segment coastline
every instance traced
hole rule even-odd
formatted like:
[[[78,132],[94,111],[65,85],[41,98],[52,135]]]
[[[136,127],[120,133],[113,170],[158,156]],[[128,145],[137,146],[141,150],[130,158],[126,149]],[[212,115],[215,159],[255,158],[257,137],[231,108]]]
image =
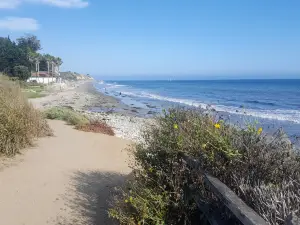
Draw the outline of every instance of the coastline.
[[[142,132],[145,127],[147,127],[153,123],[153,113],[150,118],[147,115],[150,109],[146,110],[135,106],[136,105],[127,105],[120,99],[116,97],[108,95],[97,90],[95,86],[95,81],[91,80],[81,80],[79,81],[66,81],[62,87],[57,84],[52,84],[47,88],[48,92],[47,96],[30,100],[35,107],[41,110],[53,107],[68,107],[85,115],[88,119],[92,121],[96,120],[100,121],[102,120],[112,127],[117,137],[136,142],[142,141]],[[224,118],[234,124],[244,120],[242,115],[236,115],[220,111],[217,113],[220,118]],[[271,136],[277,131],[279,126],[274,126],[274,120],[264,120],[264,124],[263,129]],[[289,137],[296,146],[300,146],[299,141],[288,133]],[[288,130],[293,132],[298,126],[291,124]],[[250,122],[255,120],[254,116],[251,121],[251,115],[249,119]]]
[[[141,142],[141,133],[144,128],[154,120],[147,118],[143,118],[137,108],[126,105],[116,98],[109,96],[97,91],[93,81],[74,81],[68,82],[62,88],[57,85],[52,85],[47,88],[48,95],[42,98],[30,99],[30,101],[37,109],[44,110],[53,107],[68,107],[81,113],[91,120],[102,120],[112,127],[117,137],[136,142]]]

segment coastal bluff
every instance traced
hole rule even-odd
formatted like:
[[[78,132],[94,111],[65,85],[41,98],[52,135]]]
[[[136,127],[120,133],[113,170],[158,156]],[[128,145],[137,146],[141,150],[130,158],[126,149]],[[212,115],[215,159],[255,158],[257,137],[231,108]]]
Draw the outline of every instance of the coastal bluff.
[[[65,80],[73,81],[86,80],[93,80],[93,78],[88,74],[82,74],[75,72],[68,71],[66,72],[60,72],[60,77]]]

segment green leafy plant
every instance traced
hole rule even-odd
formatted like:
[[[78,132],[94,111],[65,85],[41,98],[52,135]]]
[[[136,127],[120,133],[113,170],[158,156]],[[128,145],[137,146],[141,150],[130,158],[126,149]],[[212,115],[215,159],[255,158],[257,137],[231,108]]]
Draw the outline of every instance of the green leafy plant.
[[[47,119],[52,119],[52,120],[56,119],[57,120],[61,120],[65,121],[70,125],[81,125],[88,124],[89,122],[89,120],[83,115],[69,108],[63,107],[54,107],[45,111],[44,114]]]
[[[146,191],[156,195],[169,196],[165,200],[166,204],[163,209],[149,205],[154,213],[151,217],[157,216],[166,224],[192,224],[197,208],[193,199],[189,198],[190,193],[189,188],[193,186],[201,201],[220,207],[219,203],[205,187],[201,173],[188,168],[182,158],[183,153],[198,161],[201,169],[216,177],[238,194],[244,201],[271,224],[282,224],[287,214],[293,212],[299,213],[300,195],[298,191],[300,178],[300,165],[299,154],[293,150],[293,146],[284,133],[280,130],[272,136],[266,135],[258,124],[250,124],[244,127],[237,126],[224,122],[221,115],[215,112],[175,108],[165,112],[161,117],[157,118],[155,124],[146,129],[143,135],[143,141],[132,147],[131,152],[134,159],[132,166],[134,170],[143,175],[128,181],[132,185],[140,188],[131,190],[136,193]],[[121,222],[132,215],[136,218],[148,218],[143,211],[124,209],[119,204],[117,208],[113,206],[114,218],[122,218]],[[128,196],[120,195],[117,202],[125,201]],[[145,224],[155,225],[157,221],[149,220]],[[281,199],[281,205],[276,202],[277,197]]]
[[[31,75],[28,67],[20,65],[16,66],[14,66],[13,69],[13,74],[14,76],[19,78],[21,80],[27,80]]]
[[[168,206],[170,200],[167,191],[162,191],[163,189],[155,191],[155,187],[149,185],[148,180],[145,176],[146,173],[141,173],[141,171],[136,171],[133,182],[128,183],[128,186],[125,191],[120,188],[117,191],[118,194],[115,197],[114,208],[110,209],[109,214],[112,218],[119,220],[121,224],[134,225],[138,224],[142,225],[147,224],[151,224],[164,225],[167,214]]]

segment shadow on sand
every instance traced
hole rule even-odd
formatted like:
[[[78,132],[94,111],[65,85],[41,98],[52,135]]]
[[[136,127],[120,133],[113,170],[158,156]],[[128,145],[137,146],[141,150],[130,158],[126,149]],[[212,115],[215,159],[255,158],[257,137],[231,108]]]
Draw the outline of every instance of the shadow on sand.
[[[84,172],[79,172],[79,171],[74,174],[72,182],[73,189],[74,195],[67,197],[69,206],[72,210],[72,222],[69,224],[103,225],[113,225],[117,223],[108,218],[108,214],[107,212],[109,204],[109,200],[112,192],[116,186],[120,186],[124,183],[126,176],[114,173],[94,171]]]

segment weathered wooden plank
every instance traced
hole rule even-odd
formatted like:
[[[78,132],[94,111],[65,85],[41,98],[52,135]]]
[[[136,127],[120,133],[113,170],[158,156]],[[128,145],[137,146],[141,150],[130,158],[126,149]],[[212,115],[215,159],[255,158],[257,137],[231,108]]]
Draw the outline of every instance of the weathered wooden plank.
[[[205,181],[206,183],[211,189],[227,207],[240,221],[242,223],[245,225],[268,225],[268,223],[261,217],[251,208],[247,205],[230,189],[223,183],[216,178],[211,176],[207,174],[205,174]]]
[[[224,221],[221,220],[220,217],[220,215],[222,215],[215,211],[211,212],[209,210],[211,207],[212,206],[207,204],[203,204],[199,203],[202,201],[199,198],[199,196],[194,196],[194,199],[196,203],[198,208],[205,216],[210,225],[225,225]]]
[[[183,159],[186,161],[187,165],[203,174],[205,183],[209,186],[211,190],[227,207],[240,221],[243,225],[268,225],[268,223],[261,217],[251,208],[247,205],[229,188],[223,183],[215,177],[209,175],[202,170],[201,171],[200,165],[198,161],[188,156],[183,155]]]

